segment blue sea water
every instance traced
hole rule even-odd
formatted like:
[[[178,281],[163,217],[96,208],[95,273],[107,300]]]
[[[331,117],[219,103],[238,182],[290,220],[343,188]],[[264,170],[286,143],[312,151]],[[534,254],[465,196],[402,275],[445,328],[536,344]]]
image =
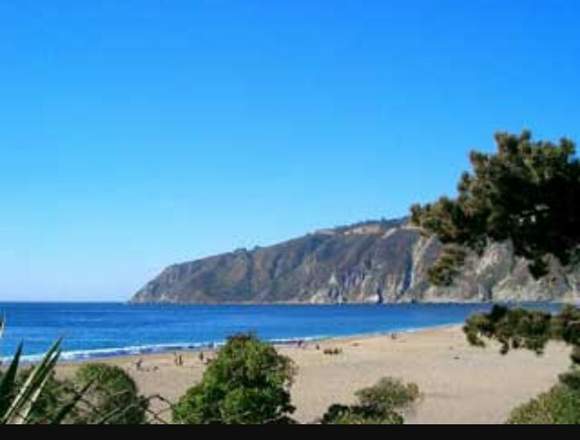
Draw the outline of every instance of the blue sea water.
[[[9,357],[20,342],[24,342],[25,359],[34,360],[48,348],[55,339],[64,337],[62,359],[72,360],[184,349],[195,349],[222,342],[230,335],[241,332],[253,332],[263,339],[280,343],[293,341],[411,330],[460,323],[473,313],[490,310],[490,304],[421,304],[314,306],[307,305],[207,306],[131,305],[116,303],[0,303],[0,315],[6,318],[6,330],[0,341],[0,359]],[[552,304],[535,304],[530,306],[556,311],[560,306]]]

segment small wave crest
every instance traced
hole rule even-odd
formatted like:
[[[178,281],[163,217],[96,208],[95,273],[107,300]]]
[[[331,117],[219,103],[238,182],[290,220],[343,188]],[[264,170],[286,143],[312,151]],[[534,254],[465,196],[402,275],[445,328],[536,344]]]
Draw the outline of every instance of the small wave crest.
[[[212,341],[192,343],[178,343],[152,344],[122,347],[100,348],[81,350],[73,350],[63,351],[60,357],[60,361],[71,362],[127,356],[134,356],[152,354],[157,354],[180,351],[200,351],[205,349],[210,350],[222,346],[226,341]],[[268,342],[275,345],[292,345],[301,342],[310,342],[327,338],[326,336],[311,336],[309,337],[283,338],[277,338],[267,339]],[[26,363],[34,363],[40,361],[45,354],[42,353],[21,356],[21,360]],[[0,357],[2,363],[11,361],[12,357]]]

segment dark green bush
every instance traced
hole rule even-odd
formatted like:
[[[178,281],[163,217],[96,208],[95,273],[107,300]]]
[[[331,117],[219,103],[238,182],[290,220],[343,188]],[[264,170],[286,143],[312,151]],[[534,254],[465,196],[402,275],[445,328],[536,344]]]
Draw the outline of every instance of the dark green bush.
[[[148,404],[147,400],[138,394],[137,386],[131,377],[122,369],[118,367],[100,363],[90,363],[84,365],[77,370],[73,383],[78,390],[90,386],[77,406],[72,422],[78,424],[141,424],[146,423],[146,412]]]
[[[419,398],[419,389],[417,385],[413,383],[405,384],[399,379],[387,378],[382,378],[376,385],[359,390],[356,394],[357,398],[362,406],[376,408],[377,410],[388,411],[394,409],[402,410],[406,409]]]
[[[405,418],[398,412],[408,410],[414,402],[416,402],[420,395],[418,386],[412,383],[406,384],[397,379],[389,378],[383,378],[374,386],[362,389],[355,393],[359,403],[351,406],[337,405],[331,406],[321,420],[322,424],[402,424]]]
[[[514,309],[495,305],[490,313],[474,315],[467,320],[464,330],[468,340],[472,345],[484,347],[486,338],[500,342],[500,352],[505,355],[512,349],[527,349],[541,355],[549,341],[562,341],[572,346],[571,360],[572,366],[569,371],[559,375],[559,385],[514,410],[508,423],[578,423],[580,419],[580,362],[580,309],[570,305],[563,307],[559,314],[550,314],[546,312],[534,310]]]
[[[339,405],[331,405],[320,422],[323,424],[353,425],[368,424],[380,425],[383,424],[403,424],[404,420],[402,416],[394,411],[377,410],[375,408],[358,405],[349,406]]]
[[[554,387],[550,391],[541,394],[535,398],[513,410],[507,422],[509,424],[580,424],[580,392],[571,389],[565,386],[559,385]]]
[[[411,209],[411,222],[428,235],[436,235],[443,245],[443,250],[429,272],[431,282],[440,285],[450,285],[463,265],[469,250],[482,254],[489,242],[511,242],[515,256],[527,260],[530,273],[537,279],[549,274],[550,261],[556,260],[566,267],[572,267],[580,261],[580,187],[580,161],[577,156],[575,145],[571,140],[562,139],[557,143],[534,140],[529,130],[519,134],[499,133],[495,135],[497,151],[493,153],[473,151],[470,155],[471,170],[463,173],[457,185],[458,194],[455,198],[443,197],[434,202],[423,205],[416,204]]]
[[[43,388],[32,405],[29,418],[29,423],[34,424],[42,424],[49,423],[61,412],[63,407],[67,405],[74,399],[73,386],[69,380],[61,380],[56,378],[53,370],[48,376]],[[24,384],[34,368],[30,367],[20,371],[17,378],[17,388],[14,392],[18,392]]]
[[[292,422],[289,416],[295,409],[291,404],[289,391],[295,372],[294,365],[289,358],[279,355],[273,346],[260,341],[253,335],[241,334],[230,338],[206,370],[200,383],[189,389],[173,409],[173,418],[176,423],[187,424],[207,424],[211,423],[240,424],[287,423]]]

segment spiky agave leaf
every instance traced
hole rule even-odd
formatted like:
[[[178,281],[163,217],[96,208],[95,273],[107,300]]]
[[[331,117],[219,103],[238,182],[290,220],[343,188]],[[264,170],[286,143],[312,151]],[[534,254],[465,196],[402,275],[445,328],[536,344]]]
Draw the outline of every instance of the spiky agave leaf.
[[[12,404],[12,399],[13,393],[16,388],[16,377],[20,359],[22,352],[22,343],[18,347],[9,367],[0,380],[0,423],[2,423],[3,418]]]
[[[28,376],[25,382],[16,394],[18,388],[17,375],[24,345],[19,345],[9,367],[0,378],[0,424],[21,424],[32,423],[30,418],[31,412],[46,386],[54,370],[61,353],[61,339],[59,339],[47,352],[40,363],[36,366]],[[73,410],[93,383],[92,380],[52,417],[44,422],[51,424],[61,424]],[[0,339],[5,328],[5,319],[0,316]]]
[[[30,374],[16,396],[10,399],[11,392],[5,396],[10,405],[0,414],[0,424],[24,424],[29,420],[29,416],[34,404],[38,399],[53,371],[60,354],[60,350],[61,340],[58,340],[49,350],[41,361]],[[6,389],[14,390],[15,372],[18,367],[21,351],[21,345],[9,369],[10,375],[6,384]]]
[[[48,421],[50,424],[57,425],[62,423],[70,413],[74,410],[77,405],[81,400],[94,382],[89,382],[78,392],[75,395],[67,404],[63,406],[60,410],[52,419]]]

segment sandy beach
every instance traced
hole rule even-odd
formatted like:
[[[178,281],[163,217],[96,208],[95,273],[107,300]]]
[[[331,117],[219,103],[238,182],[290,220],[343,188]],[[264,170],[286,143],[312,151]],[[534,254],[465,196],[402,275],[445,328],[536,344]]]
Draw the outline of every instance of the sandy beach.
[[[303,347],[281,346],[279,351],[292,358],[298,367],[298,373],[292,389],[293,404],[297,407],[294,417],[301,422],[315,422],[332,403],[351,403],[354,399],[354,392],[363,387],[371,385],[383,376],[390,376],[417,383],[423,395],[415,410],[406,415],[406,423],[503,423],[512,408],[547,389],[556,382],[558,374],[569,366],[569,348],[559,344],[551,344],[542,357],[529,352],[514,352],[502,357],[494,345],[481,349],[469,346],[459,326],[398,334],[395,339],[388,335],[350,338],[309,343]],[[174,402],[192,385],[200,380],[205,367],[198,353],[182,352],[183,366],[176,366],[174,353],[115,358],[103,361],[123,367],[132,375],[144,395],[159,395]],[[61,364],[57,374],[64,376],[72,374],[79,364]],[[324,355],[324,348],[340,348],[343,352],[338,355]],[[155,400],[152,405],[155,411],[162,411],[167,405]],[[136,363],[140,358],[143,362],[138,370]],[[205,352],[205,357],[212,356],[211,352]],[[166,411],[163,418],[171,419]]]

